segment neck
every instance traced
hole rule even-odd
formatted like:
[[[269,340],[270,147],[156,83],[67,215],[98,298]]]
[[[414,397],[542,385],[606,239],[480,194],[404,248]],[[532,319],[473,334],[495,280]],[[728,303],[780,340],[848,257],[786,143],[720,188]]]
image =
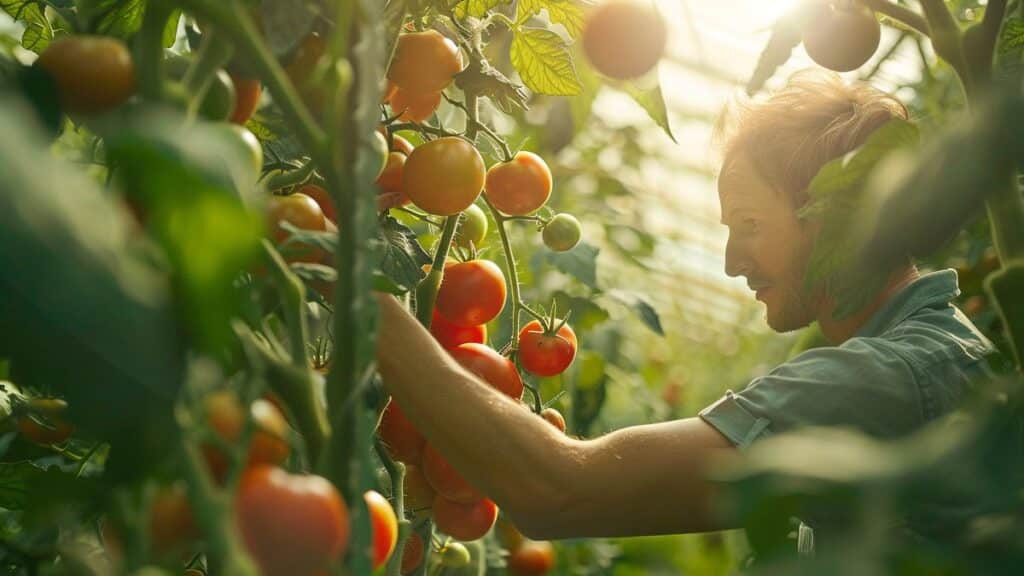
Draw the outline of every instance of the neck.
[[[853,336],[890,298],[915,280],[920,277],[918,270],[911,265],[896,272],[892,275],[885,286],[872,301],[856,313],[839,320],[833,319],[833,313],[836,307],[836,302],[830,298],[826,300],[818,315],[817,321],[826,339],[834,345],[841,344]]]

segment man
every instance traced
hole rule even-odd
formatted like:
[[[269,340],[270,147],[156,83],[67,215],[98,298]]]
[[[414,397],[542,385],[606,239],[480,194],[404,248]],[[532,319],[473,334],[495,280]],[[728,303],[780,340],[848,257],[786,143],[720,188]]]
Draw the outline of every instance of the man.
[[[740,107],[725,125],[724,161],[719,180],[722,223],[729,228],[725,272],[744,278],[766,308],[768,324],[778,332],[797,330],[816,320],[832,346],[809,350],[754,381],[740,393],[731,392],[693,418],[626,428],[592,440],[570,439],[459,367],[395,299],[381,296],[379,362],[385,385],[410,419],[442,455],[502,508],[525,534],[535,538],[622,536],[706,531],[731,527],[715,511],[715,486],[704,478],[709,465],[717,456],[736,455],[761,438],[810,425],[849,426],[881,439],[903,436],[957,407],[991,345],[950,302],[958,292],[954,271],[942,271],[922,277],[910,263],[892,272],[887,284],[862,310],[842,319],[832,318],[836,303],[820,287],[804,290],[804,271],[819,230],[816,223],[798,218],[811,179],[825,163],[861,145],[872,132],[892,118],[907,118],[906,110],[897,100],[865,85],[847,85],[837,75],[815,73],[794,75],[787,86],[765,100]]]

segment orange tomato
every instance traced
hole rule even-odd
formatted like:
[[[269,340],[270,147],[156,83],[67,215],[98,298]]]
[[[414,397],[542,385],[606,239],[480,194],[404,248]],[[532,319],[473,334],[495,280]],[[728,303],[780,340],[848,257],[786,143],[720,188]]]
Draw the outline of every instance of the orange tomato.
[[[462,68],[461,56],[455,43],[435,30],[400,34],[396,45],[393,59],[387,73],[387,78],[391,80],[401,89],[411,94],[419,94],[441,91],[451,83],[453,78]]]
[[[546,574],[554,568],[555,560],[554,548],[550,542],[526,540],[516,549],[510,555],[507,561],[509,574],[516,576],[540,576]]]
[[[247,461],[247,466],[262,464],[281,464],[287,459],[290,449],[287,439],[289,427],[282,413],[269,400],[257,399],[250,408],[255,427],[251,437]],[[242,406],[235,395],[228,391],[217,391],[207,396],[203,401],[205,413],[208,424],[219,437],[229,444],[235,444],[241,436],[245,420],[245,414]],[[203,450],[204,456],[212,474],[219,482],[224,480],[228,470],[228,462],[224,453],[215,445],[204,445]]]
[[[22,437],[31,442],[43,445],[57,444],[66,441],[74,433],[74,427],[60,417],[67,409],[67,404],[64,400],[53,398],[36,398],[29,401],[31,414],[25,414],[17,419],[16,426]]]
[[[636,78],[649,72],[657,63],[664,53],[667,37],[667,27],[661,15],[650,4],[636,0],[611,0],[593,8],[586,19],[582,37],[584,53],[590,62],[601,74],[618,79]]]
[[[541,411],[540,416],[546,421],[563,433],[566,431],[566,422],[562,414],[557,410],[553,408],[546,408]]]
[[[296,193],[308,196],[316,201],[324,215],[329,221],[335,224],[337,223],[337,211],[328,191],[320,186],[313,184],[307,184],[298,189]]]
[[[431,214],[445,216],[456,214],[468,208],[480,194],[485,178],[485,166],[479,152],[467,141],[457,137],[442,137],[416,147],[405,162],[402,184],[402,190],[409,199],[420,208]]]
[[[487,172],[484,192],[487,198],[496,209],[508,215],[526,215],[540,208],[548,201],[552,188],[552,175],[547,165],[541,157],[531,152],[519,151],[511,161],[496,164]]]
[[[38,58],[37,63],[52,76],[56,82],[62,105],[67,112],[82,114],[98,114],[110,111],[124,103],[135,93],[136,85],[134,68],[130,50],[121,40],[107,36],[70,35],[59,38],[50,43]]]
[[[440,92],[429,92],[421,94],[409,93],[398,87],[389,99],[393,114],[401,114],[397,119],[403,122],[414,122],[419,123],[428,119],[439,107],[442,97]]]
[[[378,428],[378,433],[393,459],[408,464],[420,464],[425,441],[424,437],[418,432],[401,410],[396,402],[392,398],[384,408]]]
[[[386,498],[377,492],[370,490],[363,495],[368,508],[371,522],[373,546],[372,566],[375,570],[385,564],[390,557],[396,545],[398,534],[398,522],[393,508]]]
[[[439,494],[434,503],[434,520],[438,529],[456,539],[464,541],[470,541],[478,539],[484,536],[494,524],[498,514],[498,508],[491,500],[485,499],[469,504],[463,504],[448,500]]]
[[[236,94],[235,107],[228,121],[240,125],[244,125],[255,111],[259,103],[262,90],[261,84],[258,78],[249,78],[234,74],[230,74],[232,80],[235,86]]]
[[[449,321],[462,326],[472,326],[484,324],[496,317],[504,307],[506,296],[506,286],[504,276],[501,270],[493,261],[477,259],[459,263],[446,264],[441,286],[436,299],[436,310]]]
[[[149,518],[149,526],[150,542],[159,556],[179,555],[186,553],[187,544],[198,536],[193,515],[184,484],[179,482],[175,484],[158,488],[150,501]]]

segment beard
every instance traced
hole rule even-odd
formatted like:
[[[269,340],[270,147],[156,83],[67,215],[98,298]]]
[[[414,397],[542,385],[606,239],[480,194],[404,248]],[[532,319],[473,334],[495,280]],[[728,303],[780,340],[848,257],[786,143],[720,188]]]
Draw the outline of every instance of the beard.
[[[800,243],[794,247],[793,253],[789,259],[790,265],[782,277],[775,283],[772,298],[766,301],[766,322],[773,331],[784,333],[805,328],[817,319],[817,314],[824,290],[819,286],[807,289],[805,279],[808,261],[813,248],[813,237],[806,229]]]

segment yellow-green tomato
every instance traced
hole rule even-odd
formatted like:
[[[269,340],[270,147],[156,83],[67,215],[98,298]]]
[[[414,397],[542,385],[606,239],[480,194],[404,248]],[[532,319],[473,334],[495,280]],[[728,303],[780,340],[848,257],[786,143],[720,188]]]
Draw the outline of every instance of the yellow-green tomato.
[[[469,248],[470,246],[479,247],[483,241],[488,230],[488,223],[486,215],[482,209],[475,204],[471,204],[462,214],[462,217],[455,237],[455,241],[458,246],[465,248]]]
[[[550,249],[557,252],[564,252],[572,249],[578,244],[581,238],[581,224],[573,215],[562,213],[555,216],[543,227],[542,236],[545,245]]]

